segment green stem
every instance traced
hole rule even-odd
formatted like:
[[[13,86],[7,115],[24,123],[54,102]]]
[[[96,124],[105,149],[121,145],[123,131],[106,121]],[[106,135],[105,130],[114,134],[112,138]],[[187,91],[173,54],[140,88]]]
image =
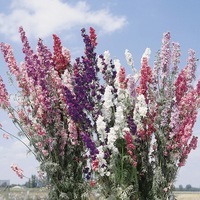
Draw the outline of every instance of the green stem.
[[[123,179],[124,177],[123,178],[124,166],[124,159],[123,161],[124,157],[123,159],[124,151],[123,146],[122,148],[121,157],[122,155],[121,162],[121,186],[123,183]]]
[[[19,141],[24,145],[25,145],[30,152],[36,157],[36,155],[28,145],[20,139],[14,135],[5,130],[6,129],[0,128],[0,130],[1,130],[9,135],[13,137]]]

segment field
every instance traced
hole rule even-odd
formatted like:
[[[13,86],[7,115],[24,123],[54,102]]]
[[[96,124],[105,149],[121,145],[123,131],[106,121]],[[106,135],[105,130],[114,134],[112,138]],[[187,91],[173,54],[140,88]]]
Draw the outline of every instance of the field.
[[[0,200],[48,200],[47,196],[48,190],[44,188],[37,188],[33,189],[27,188],[26,189],[22,188],[12,188],[8,190],[0,189]],[[200,200],[200,192],[174,192],[175,196],[176,196],[177,200]],[[98,198],[95,198],[91,196],[91,200],[98,200]]]
[[[177,200],[200,200],[200,192],[174,192],[175,196],[176,196]]]
[[[47,189],[43,188],[13,188],[9,189],[0,189],[0,200],[47,200]]]

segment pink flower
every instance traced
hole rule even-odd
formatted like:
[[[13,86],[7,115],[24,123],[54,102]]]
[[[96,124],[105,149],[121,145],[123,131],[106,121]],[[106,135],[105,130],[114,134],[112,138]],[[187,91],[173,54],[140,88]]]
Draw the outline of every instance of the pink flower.
[[[133,149],[134,151],[135,147],[132,143],[127,145],[127,149]]]
[[[3,138],[8,139],[9,139],[9,135],[5,133],[3,134]]]
[[[175,92],[176,98],[177,103],[179,103],[181,99],[187,91],[188,90],[187,81],[187,76],[185,71],[183,69],[178,76],[175,82],[175,86],[176,88]]]
[[[3,80],[1,76],[0,77],[0,107],[4,109],[8,108],[10,105],[9,99],[9,95],[6,88],[4,82],[3,84]]]
[[[75,122],[71,119],[69,122],[69,126],[70,138],[73,146],[74,145],[78,144],[78,132]]]
[[[125,136],[125,140],[127,144],[127,145],[132,143],[132,137],[130,133],[128,131]]]
[[[127,85],[128,79],[126,79],[125,68],[124,67],[120,67],[119,73],[118,76],[120,87],[120,88],[125,89],[127,88]]]
[[[95,180],[91,180],[90,182],[90,186],[93,187],[96,185],[96,181]]]
[[[131,134],[129,134],[131,133],[127,131],[123,131],[125,132],[125,136],[124,137],[126,142],[126,146],[127,152],[130,156],[130,161],[133,165],[133,167],[136,167],[137,165],[137,158],[134,154],[134,150],[136,149],[135,145],[133,143],[133,139]]]
[[[69,63],[69,59],[68,54],[66,58],[66,51],[63,55],[62,48],[63,48],[61,44],[60,38],[57,35],[53,34],[54,45],[53,49],[54,47],[54,53],[53,60],[55,67],[56,70],[58,71],[59,75],[63,74]]]
[[[1,43],[0,45],[1,49],[2,53],[3,51],[4,58],[7,63],[8,66],[11,73],[16,76],[17,79],[19,79],[20,71],[19,66],[18,68],[17,63],[14,57],[13,52],[13,51],[10,45],[8,44]]]
[[[148,61],[146,57],[143,57],[141,70],[140,73],[141,73],[139,87],[137,89],[138,94],[143,94],[145,98],[146,103],[148,103],[147,95],[148,93],[148,86],[150,82],[151,84],[152,80],[152,71],[150,67],[149,65],[148,67]]]
[[[98,160],[93,160],[92,163],[92,170],[94,170],[94,171],[98,168],[99,162]]]
[[[162,70],[161,79],[164,79],[164,77],[166,77],[169,73],[169,69],[171,56],[170,43],[170,34],[171,33],[167,32],[163,34],[162,44],[161,51],[161,65],[162,69],[160,70]],[[161,80],[162,83],[163,80]]]
[[[44,156],[48,156],[49,154],[47,150],[42,150],[42,152]]]
[[[176,75],[178,70],[178,65],[180,62],[180,54],[181,56],[180,51],[180,45],[178,43],[174,43],[173,41],[172,46],[172,65],[173,63],[172,74],[175,75]]]
[[[200,99],[200,79],[197,84],[196,90],[199,97],[199,98]],[[199,100],[200,101],[200,100]],[[199,103],[200,103],[200,102]]]
[[[8,114],[9,118],[14,119],[14,117],[12,113],[10,113]]]
[[[17,175],[22,179],[24,177],[23,172],[24,171],[15,164],[13,164],[12,163],[11,168],[14,172],[16,172]]]

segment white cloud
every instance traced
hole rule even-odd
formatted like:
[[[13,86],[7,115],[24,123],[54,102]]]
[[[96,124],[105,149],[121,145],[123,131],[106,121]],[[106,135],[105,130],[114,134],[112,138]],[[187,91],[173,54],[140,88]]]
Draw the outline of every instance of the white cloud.
[[[61,0],[22,0],[12,0],[10,7],[10,13],[0,13],[0,33],[4,34],[15,40],[19,38],[18,33],[18,27],[23,26],[29,36],[41,37],[43,38],[55,33],[62,31],[66,31],[75,27],[80,26],[80,27],[89,25],[97,27],[104,33],[109,33],[119,29],[123,27],[127,22],[125,16],[118,16],[114,15],[107,9],[93,10],[87,3],[79,0],[76,4],[72,5]]]

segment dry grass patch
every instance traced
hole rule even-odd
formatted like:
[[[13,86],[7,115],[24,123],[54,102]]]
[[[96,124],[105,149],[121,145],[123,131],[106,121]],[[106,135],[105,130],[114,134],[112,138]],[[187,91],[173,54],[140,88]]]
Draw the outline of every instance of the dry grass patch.
[[[177,200],[200,200],[200,192],[175,192],[175,197],[176,195]]]
[[[0,190],[0,200],[32,200],[47,200],[47,198],[48,190],[45,188],[29,188],[15,189],[11,188],[7,190]]]

